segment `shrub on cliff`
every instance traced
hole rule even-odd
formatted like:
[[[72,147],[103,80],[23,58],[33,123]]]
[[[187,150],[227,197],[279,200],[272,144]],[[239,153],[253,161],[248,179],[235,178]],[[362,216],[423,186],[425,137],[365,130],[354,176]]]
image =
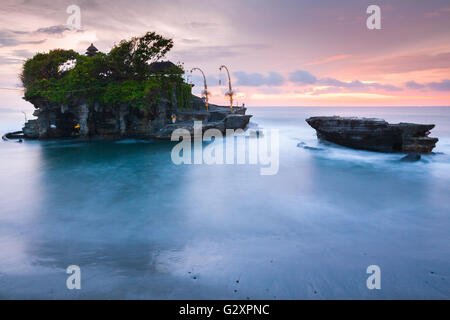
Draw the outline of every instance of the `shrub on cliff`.
[[[24,99],[32,103],[44,99],[48,101],[70,106],[75,105],[81,100],[93,103],[98,102],[105,105],[116,106],[127,104],[137,107],[152,107],[163,98],[173,102],[173,97],[177,96],[178,108],[188,107],[190,103],[191,87],[182,81],[183,68],[168,62],[160,63],[155,63],[166,55],[173,46],[173,40],[165,38],[153,32],[149,32],[141,37],[136,37],[129,40],[123,40],[108,53],[99,53],[91,57],[81,55],[72,50],[55,49],[47,53],[39,53],[24,63],[21,79],[25,90]],[[74,61],[74,66],[70,68],[61,68],[69,61]]]
[[[27,60],[23,66],[22,72],[20,76],[23,86],[26,88],[32,85],[37,81],[51,79],[58,79],[63,76],[63,72],[60,72],[59,67],[67,61],[78,58],[80,55],[76,52],[72,50],[55,49],[50,51],[49,53],[38,53],[32,58]]]

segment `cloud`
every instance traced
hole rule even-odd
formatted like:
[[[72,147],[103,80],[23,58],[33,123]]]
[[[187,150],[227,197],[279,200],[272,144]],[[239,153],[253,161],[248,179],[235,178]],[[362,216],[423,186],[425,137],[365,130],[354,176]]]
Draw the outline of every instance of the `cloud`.
[[[283,84],[242,87],[250,92],[283,90],[279,99],[290,90],[301,90],[307,93],[322,94],[328,92],[366,92],[410,90],[413,84],[402,84],[415,77],[392,77],[386,74],[414,70],[431,70],[420,74],[424,78],[417,78],[416,87],[428,90],[431,98],[434,90],[445,90],[446,84],[435,76],[446,72],[450,66],[449,23],[446,0],[426,1],[415,1],[414,5],[392,5],[393,10],[382,9],[389,32],[379,33],[368,33],[365,27],[365,8],[348,2],[343,3],[333,0],[325,0],[320,4],[312,0],[284,0],[280,3],[265,1],[256,1],[263,10],[255,11],[255,3],[232,0],[228,2],[200,0],[196,2],[181,0],[173,1],[155,0],[115,1],[114,5],[104,0],[79,0],[75,1],[81,8],[83,33],[73,33],[65,30],[64,25],[68,16],[65,8],[74,1],[59,3],[52,0],[3,0],[0,10],[2,17],[0,29],[0,54],[3,64],[0,78],[10,78],[16,80],[19,69],[13,62],[27,55],[13,52],[15,48],[39,52],[44,52],[54,48],[70,48],[83,53],[92,40],[100,50],[107,52],[118,41],[143,34],[148,29],[174,39],[175,46],[167,58],[174,62],[183,61],[188,69],[199,66],[206,72],[211,92],[218,83],[218,67],[222,64],[229,66],[231,71],[246,71],[247,83],[271,83],[269,71],[278,71],[285,82],[291,80],[285,88]],[[425,19],[424,14],[436,11],[437,18]],[[201,78],[194,90],[202,91],[203,83]],[[238,78],[233,76],[233,84],[239,83]],[[259,73],[254,79],[251,75],[253,71]],[[394,82],[387,79],[407,79]],[[401,11],[401,19],[394,18]],[[227,88],[225,80],[221,88]],[[424,82],[437,81],[431,85]],[[369,83],[364,80],[379,80]],[[395,85],[377,83],[390,82]]]
[[[28,50],[21,49],[17,49],[12,51],[13,55],[28,59],[34,56],[34,53]]]
[[[186,27],[194,29],[212,28],[219,27],[219,24],[215,23],[205,22],[191,22],[189,23],[185,23]]]
[[[307,64],[306,65],[306,66],[323,64],[325,63],[342,60],[351,57],[351,55],[335,55],[337,56],[333,56],[317,61],[311,62]]]
[[[182,61],[189,62],[196,62],[200,61],[209,60],[212,58],[216,59],[236,57],[248,54],[249,51],[255,51],[267,48],[267,45],[259,44],[243,44],[241,45],[237,44],[232,46],[222,45],[199,46],[197,45],[181,50],[174,50],[172,56]]]
[[[64,31],[69,30],[70,30],[67,26],[63,25],[57,25],[53,26],[40,28],[36,30],[36,33],[41,33],[54,35],[57,34],[62,34]]]
[[[450,64],[450,52],[443,52],[438,54],[425,54],[405,55],[392,58],[388,59],[381,60],[374,63],[378,71],[394,73],[399,73],[415,71],[419,71],[435,69],[444,69],[449,68]]]
[[[289,77],[289,79],[291,82],[303,84],[307,85],[308,84],[314,84],[317,82],[317,78],[307,71],[302,70],[298,70],[296,71],[291,73]]]
[[[42,43],[47,39],[36,40],[32,40],[24,38],[30,33],[22,31],[6,30],[0,30],[0,47],[12,47],[17,46],[23,44],[38,44]]]
[[[351,82],[345,82],[332,78],[324,78],[319,80],[319,84],[329,86],[341,87],[348,88],[360,88],[364,87],[363,83],[361,81],[357,80],[355,80]]]
[[[184,38],[180,40],[182,41],[181,42],[188,44],[193,44],[198,43],[201,41],[197,39],[192,39]]]
[[[19,64],[23,64],[24,60],[22,59],[12,58],[10,57],[0,56],[0,65],[10,65]]]
[[[237,85],[244,86],[261,86],[265,85],[270,86],[275,86],[282,85],[285,81],[284,77],[278,73],[273,71],[269,72],[268,77],[260,73],[247,73],[243,71],[239,71],[232,74],[237,78]]]
[[[338,88],[342,88],[353,92],[369,91],[372,89],[376,89],[380,90],[393,92],[394,91],[402,91],[403,89],[399,87],[393,85],[387,84],[381,84],[374,82],[363,82],[359,80],[355,80],[348,82],[341,81],[337,79],[327,77],[325,78],[318,78],[307,71],[302,70],[298,70],[290,74],[290,81],[297,84],[306,85],[318,85]]]
[[[426,18],[436,18],[442,16],[440,15],[450,14],[450,7],[443,7],[445,8],[441,8],[441,9],[429,12],[428,11],[425,15]]]
[[[5,30],[0,30],[0,47],[12,47],[25,44],[40,44],[46,41],[47,39],[36,39],[37,37],[48,36],[61,36],[66,31],[70,29],[64,25],[54,25],[54,26],[38,28],[37,30],[33,31],[11,30],[3,29]],[[76,32],[83,32],[80,30],[76,30]]]
[[[257,91],[264,94],[271,94],[276,95],[281,94],[281,90],[279,88],[271,87],[261,87],[263,88],[259,88]]]
[[[426,85],[420,84],[414,81],[409,81],[405,83],[405,87],[409,89],[416,90],[422,89],[426,88]]]
[[[342,92],[342,89],[337,87],[329,87],[327,88],[315,90],[310,94],[315,95],[316,95],[332,93],[338,93]]]
[[[197,71],[194,71],[196,72],[192,74],[188,73],[189,77],[189,82],[193,82],[195,90],[200,89],[198,90],[203,90],[204,86],[204,80],[202,75]],[[206,74],[206,80],[208,88],[216,86],[218,86],[220,80],[218,79],[222,79],[222,83],[225,83],[221,76],[220,78],[218,77],[220,76]]]
[[[326,78],[324,79],[320,79],[319,82],[321,85],[325,85],[332,86],[340,88],[344,88],[350,91],[369,91],[372,89],[376,89],[393,92],[396,91],[402,91],[403,89],[399,87],[393,85],[387,84],[381,84],[374,82],[363,82],[359,80],[354,80],[350,82],[344,82],[336,79],[330,78]]]
[[[403,89],[399,87],[393,85],[387,84],[386,85],[377,83],[368,83],[367,86],[371,88],[380,89],[386,91],[394,92],[403,91]]]
[[[427,84],[428,87],[434,90],[439,91],[450,91],[450,79],[446,79],[439,82],[431,82]]]
[[[450,91],[450,79],[444,79],[444,80],[436,82],[430,82],[421,84],[414,81],[410,81],[405,83],[405,87],[409,89],[415,90],[419,90],[430,89],[436,91]]]

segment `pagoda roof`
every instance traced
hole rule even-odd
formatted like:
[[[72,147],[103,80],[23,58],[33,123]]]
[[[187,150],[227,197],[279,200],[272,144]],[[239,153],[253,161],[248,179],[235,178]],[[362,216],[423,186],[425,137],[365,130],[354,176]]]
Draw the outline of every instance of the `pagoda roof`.
[[[94,55],[98,53],[98,50],[93,44],[92,42],[91,45],[87,48],[86,55],[91,56],[89,55]]]

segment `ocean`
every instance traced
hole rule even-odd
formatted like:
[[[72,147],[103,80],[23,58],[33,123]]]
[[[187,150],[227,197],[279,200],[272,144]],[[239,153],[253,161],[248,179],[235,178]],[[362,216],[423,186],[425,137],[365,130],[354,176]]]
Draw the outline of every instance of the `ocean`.
[[[260,166],[251,164],[197,165],[176,165],[171,161],[172,142],[126,140],[85,142],[72,140],[46,141],[0,142],[0,299],[339,299],[450,299],[450,107],[316,108],[249,108],[247,113],[253,114],[250,128],[277,129],[279,133],[279,169],[275,175],[261,175]],[[435,123],[431,136],[440,138],[433,154],[424,156],[417,163],[400,162],[401,154],[387,154],[354,150],[318,141],[314,130],[304,121],[308,117],[322,115],[361,116],[383,118],[390,122]],[[23,114],[3,111],[0,115],[0,132],[19,130],[23,124]],[[69,290],[66,285],[69,275],[66,271],[70,265],[80,266],[81,274],[81,290]],[[381,288],[369,290],[367,268],[372,265],[380,267]]]

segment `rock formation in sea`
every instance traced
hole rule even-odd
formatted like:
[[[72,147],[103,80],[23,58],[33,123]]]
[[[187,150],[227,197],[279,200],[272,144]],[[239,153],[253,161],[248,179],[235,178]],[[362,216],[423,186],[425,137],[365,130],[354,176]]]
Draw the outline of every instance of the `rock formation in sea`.
[[[351,148],[383,152],[396,152],[426,154],[431,153],[439,139],[428,137],[430,130],[434,128],[435,124],[423,124],[405,123],[391,124],[381,119],[331,116],[333,117],[313,117],[306,119],[307,123],[316,130],[318,138]]]
[[[215,128],[223,132],[227,129],[246,128],[251,116],[247,115],[245,107],[222,107],[210,104],[205,106],[205,100],[192,94],[192,84],[187,83],[184,78],[185,73],[183,65],[161,60],[173,46],[173,41],[151,31],[143,36],[121,41],[107,53],[100,52],[92,43],[84,56],[72,50],[54,49],[47,53],[39,53],[25,62],[20,76],[25,90],[24,99],[34,105],[36,118],[27,122],[23,129],[24,137],[30,139],[47,139],[77,137],[84,138],[149,138],[170,139],[172,131],[178,128],[184,128],[191,131],[195,120],[202,120],[204,129]]]
[[[35,103],[35,109],[34,115],[38,119],[28,120],[23,129],[24,137],[30,139],[49,139],[74,137],[87,138],[110,138],[114,139],[131,138],[144,139],[153,138],[169,140],[174,129],[183,128],[193,133],[194,121],[203,121],[203,130],[214,128],[224,133],[226,129],[235,129],[244,128],[248,125],[251,115],[246,115],[246,108],[238,107],[230,108],[210,104],[207,112],[202,98],[192,95],[189,109],[180,110],[167,99],[163,99],[149,110],[145,108],[137,108],[133,106],[124,104],[117,108],[96,103],[92,104],[85,102],[69,107],[46,101]],[[172,121],[173,116],[176,120]]]

